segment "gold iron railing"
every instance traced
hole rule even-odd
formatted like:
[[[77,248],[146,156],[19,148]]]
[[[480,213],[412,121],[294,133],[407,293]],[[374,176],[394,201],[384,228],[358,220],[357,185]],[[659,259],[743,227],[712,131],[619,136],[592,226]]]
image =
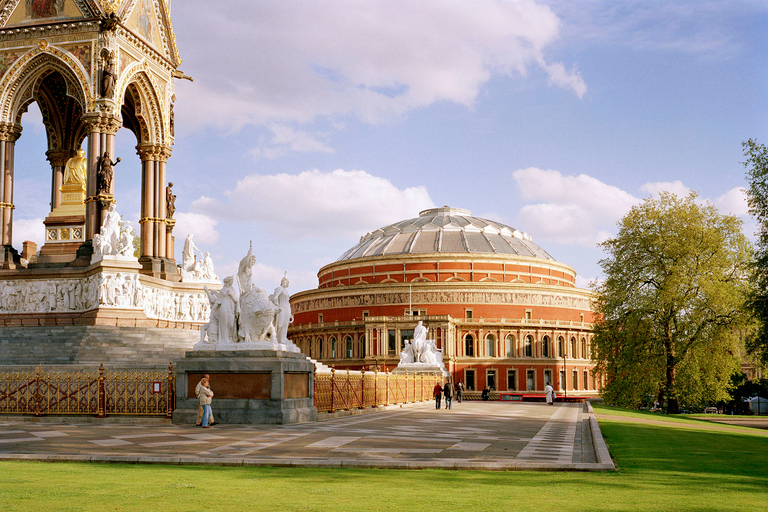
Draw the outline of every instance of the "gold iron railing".
[[[0,414],[65,415],[94,415],[100,417],[111,415],[171,416],[175,405],[175,376],[172,363],[166,370],[124,370],[106,371],[102,363],[97,371],[47,371],[41,365],[31,372],[0,372]]]
[[[436,373],[422,374],[396,374],[359,371],[337,371],[331,368],[331,372],[315,372],[314,385],[314,403],[318,412],[329,412],[404,403],[432,400],[432,392],[435,382],[442,381],[442,376]]]

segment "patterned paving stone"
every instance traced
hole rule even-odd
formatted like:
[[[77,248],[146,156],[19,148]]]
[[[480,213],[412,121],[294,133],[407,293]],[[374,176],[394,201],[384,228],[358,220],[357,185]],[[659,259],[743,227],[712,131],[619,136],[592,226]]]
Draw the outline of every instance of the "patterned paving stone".
[[[586,439],[589,423],[582,414],[583,404],[559,404],[553,407],[541,404],[482,402],[455,403],[452,410],[435,410],[429,403],[412,405],[399,410],[357,415],[298,425],[217,425],[206,431],[192,425],[72,423],[63,424],[13,422],[4,417],[0,434],[0,458],[36,456],[41,457],[91,457],[95,459],[134,460],[143,458],[174,463],[194,461],[204,464],[212,461],[263,464],[302,464],[319,466],[377,464],[381,467],[400,467],[396,461],[412,464],[404,467],[486,468],[490,469],[528,467],[540,464],[566,468],[570,464],[595,463],[594,447]]]

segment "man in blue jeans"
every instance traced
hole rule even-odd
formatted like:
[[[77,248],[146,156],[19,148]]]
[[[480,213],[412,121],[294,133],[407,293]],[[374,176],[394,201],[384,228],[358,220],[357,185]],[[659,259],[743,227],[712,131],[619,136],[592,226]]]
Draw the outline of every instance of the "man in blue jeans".
[[[440,409],[440,408],[442,389],[440,382],[437,382],[434,388],[433,389],[433,395],[435,399],[436,403],[436,409]]]
[[[443,388],[443,394],[445,398],[445,409],[452,409],[452,400],[454,392],[454,387],[451,381],[449,379],[445,384]]]

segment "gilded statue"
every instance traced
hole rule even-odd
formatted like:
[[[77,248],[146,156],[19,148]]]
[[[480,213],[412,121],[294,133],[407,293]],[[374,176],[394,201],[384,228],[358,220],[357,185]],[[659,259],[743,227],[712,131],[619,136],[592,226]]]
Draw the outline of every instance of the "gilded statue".
[[[64,183],[65,185],[72,184],[86,185],[87,167],[87,160],[84,149],[79,149],[76,155],[68,160],[65,166]]]

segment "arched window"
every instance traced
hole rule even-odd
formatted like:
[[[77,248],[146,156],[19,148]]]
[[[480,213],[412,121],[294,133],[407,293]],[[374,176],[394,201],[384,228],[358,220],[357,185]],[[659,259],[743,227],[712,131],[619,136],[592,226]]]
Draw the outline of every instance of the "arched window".
[[[311,338],[308,338],[307,341],[307,347],[308,351],[307,354],[311,359],[313,351],[312,348],[312,344],[313,346]]]
[[[544,336],[542,340],[542,357],[550,357],[550,351],[549,347],[550,343],[550,340],[548,336]]]
[[[506,344],[506,356],[509,357],[515,357],[515,339],[513,335],[509,333],[506,337],[505,346]]]
[[[587,342],[585,338],[582,338],[581,343],[582,360],[583,359],[588,359]]]
[[[318,347],[319,345],[318,354],[318,358],[323,358],[325,357],[324,348],[324,342],[323,338],[318,338]]]
[[[577,342],[575,337],[571,338],[570,356],[573,358],[577,358],[578,356],[577,346]]]
[[[330,340],[331,354],[331,358],[336,358],[336,348],[337,350],[336,342],[336,338],[331,336]]]
[[[359,346],[359,351],[360,357],[364,358],[366,355],[366,339],[364,335],[360,337]]]
[[[464,339],[465,343],[465,355],[468,356],[474,356],[474,338],[471,334],[467,334]]]
[[[533,341],[532,336],[528,335],[525,338],[524,347],[525,353],[525,357],[532,357],[532,349]]]
[[[345,344],[346,358],[352,358],[353,356],[352,338],[348,335],[345,339]]]
[[[495,337],[491,334],[487,334],[485,339],[486,351],[486,357],[495,357]]]
[[[563,337],[562,336],[558,338],[558,357],[563,357],[565,348],[565,341]]]

